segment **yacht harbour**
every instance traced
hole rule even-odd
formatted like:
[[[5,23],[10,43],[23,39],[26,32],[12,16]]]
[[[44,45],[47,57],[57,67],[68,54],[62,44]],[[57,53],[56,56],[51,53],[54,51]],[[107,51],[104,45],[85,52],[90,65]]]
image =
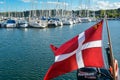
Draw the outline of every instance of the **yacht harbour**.
[[[118,62],[118,66],[120,67],[120,34],[120,2],[117,0],[114,3],[114,0],[109,1],[107,0],[53,0],[4,0],[0,0],[0,54],[0,80],[43,80],[47,71],[49,68],[54,62],[55,57],[54,54],[50,48],[50,44],[54,44],[57,48],[58,47],[65,42],[69,40],[75,36],[81,33],[103,19],[105,20],[105,15],[107,15],[107,19],[110,31],[111,40],[112,44],[114,57]],[[102,46],[102,50],[104,57],[108,56],[107,55],[105,50],[108,46],[108,41],[106,28],[106,24],[107,23],[103,22],[103,37]],[[76,74],[77,72],[76,70],[71,72],[61,75],[53,79],[54,80],[77,80]],[[108,63],[105,63],[105,67],[109,68],[108,67]],[[107,61],[106,57],[103,62],[107,62]]]
[[[50,28],[41,29],[29,28],[20,28],[22,29],[14,28],[0,28],[0,38],[1,36],[0,43],[0,76],[0,80],[8,80],[8,79],[12,80],[16,79],[23,80],[28,80],[26,79],[33,80],[42,80],[45,74],[45,73],[49,67],[54,61],[54,57],[52,52],[49,47],[50,44],[52,43],[57,46],[59,46],[64,42],[68,40],[79,33],[86,29],[90,26],[94,24],[96,22],[92,22],[88,23],[84,23],[78,24],[71,26],[65,25],[67,26],[62,27]],[[120,51],[119,46],[120,42],[119,41],[120,37],[119,27],[119,21],[117,21],[111,20],[113,21],[109,21],[110,28],[112,40],[113,47],[115,58],[117,58],[119,62],[119,51]],[[76,80],[76,71],[69,73],[59,77],[56,79],[54,80],[63,80],[65,79]],[[106,37],[104,37],[104,47],[106,47],[107,46],[106,41]]]

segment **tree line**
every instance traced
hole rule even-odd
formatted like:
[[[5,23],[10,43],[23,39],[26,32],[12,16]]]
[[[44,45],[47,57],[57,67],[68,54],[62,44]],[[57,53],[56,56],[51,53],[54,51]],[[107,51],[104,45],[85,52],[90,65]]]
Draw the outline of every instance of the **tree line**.
[[[106,15],[107,13],[108,18],[120,18],[120,8],[116,9],[106,10],[90,11],[92,10],[73,10],[71,11],[59,9],[60,10],[54,10],[56,9],[50,10],[42,10],[44,11],[40,10],[34,10],[19,12],[14,12],[16,11],[12,12],[0,12],[0,16],[1,16],[5,17],[3,16],[7,17],[11,16],[12,17],[30,17],[30,15],[33,15],[33,17],[35,12],[36,15],[34,16],[38,17],[42,16],[46,16],[46,14],[48,18],[48,16],[52,17],[59,16],[57,15],[62,16],[64,13],[64,17],[65,15],[70,16],[76,16],[85,17],[90,16],[88,17],[93,17],[93,16],[97,18],[103,18],[105,13]],[[59,15],[58,13],[59,11]],[[49,14],[50,12],[50,16]],[[89,16],[88,14],[89,12]]]

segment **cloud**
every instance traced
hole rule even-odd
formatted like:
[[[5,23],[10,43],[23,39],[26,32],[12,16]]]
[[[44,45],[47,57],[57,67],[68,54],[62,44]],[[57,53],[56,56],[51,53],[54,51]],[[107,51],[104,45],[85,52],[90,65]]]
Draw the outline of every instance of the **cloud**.
[[[62,2],[46,2],[48,3],[58,5],[68,5],[68,3]]]
[[[80,9],[85,9],[96,10],[100,10],[103,9],[101,10],[112,9],[116,9],[120,8],[120,2],[114,2],[102,0],[97,1],[99,0],[93,0],[93,1],[92,5],[88,6],[88,5],[83,4],[77,7]]]
[[[31,2],[31,0],[21,0],[26,3]]]
[[[2,1],[0,1],[0,4],[4,4],[4,2]]]
[[[120,8],[120,2],[115,2],[103,1],[96,1],[96,5],[92,7],[97,10],[104,9],[102,10],[111,9],[115,9]]]
[[[35,3],[39,2],[36,0],[22,0],[22,2],[27,3],[31,2]]]
[[[46,2],[39,2],[42,4],[47,4],[60,5],[64,5],[68,6],[70,4],[63,2],[55,2],[50,1]]]

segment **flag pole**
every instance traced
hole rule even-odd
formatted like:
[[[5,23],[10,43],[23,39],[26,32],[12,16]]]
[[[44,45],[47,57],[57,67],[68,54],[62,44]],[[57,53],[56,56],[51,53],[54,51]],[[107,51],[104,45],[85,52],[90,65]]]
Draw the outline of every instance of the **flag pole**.
[[[111,41],[109,28],[108,28],[107,15],[105,15],[105,19],[107,31],[108,41],[109,45],[108,43],[110,50],[110,55],[111,65],[110,65],[112,68],[113,76],[113,80],[116,80],[115,73],[114,58],[112,49],[112,45]]]

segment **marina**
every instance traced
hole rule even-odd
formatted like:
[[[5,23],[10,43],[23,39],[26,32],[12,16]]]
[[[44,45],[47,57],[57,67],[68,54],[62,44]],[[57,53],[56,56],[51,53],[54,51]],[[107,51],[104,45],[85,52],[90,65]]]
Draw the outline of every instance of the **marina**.
[[[7,17],[9,18],[4,17],[0,19],[1,21],[0,22],[0,26],[1,28],[5,28],[6,26],[6,28],[10,27],[11,28],[16,28],[14,27],[19,28],[44,28],[57,27],[66,25],[70,25],[82,23],[86,23],[91,22],[98,21],[98,19],[92,20],[94,18],[90,17],[92,18],[88,17],[84,17],[82,18],[77,16],[75,17],[65,17],[61,18],[51,17],[43,17],[45,16],[42,17],[34,18],[27,20],[28,19],[23,17],[19,18],[13,17],[11,18]]]
[[[91,22],[98,21],[104,18],[104,16],[105,12],[108,16],[108,20],[119,20],[120,16],[119,14],[120,12],[120,8],[118,7],[115,9],[107,9],[109,10],[99,9],[97,11],[96,7],[91,5],[94,5],[95,1],[93,0],[88,0],[82,1],[84,0],[78,1],[73,1],[71,0],[67,2],[66,0],[64,1],[57,0],[52,2],[48,0],[44,1],[44,0],[40,2],[39,0],[31,0],[27,2],[28,1],[21,0],[21,2],[23,1],[24,3],[23,5],[27,3],[30,4],[26,7],[28,8],[27,10],[25,6],[24,9],[20,10],[16,10],[17,8],[12,10],[9,9],[10,8],[14,8],[12,1],[3,0],[0,4],[0,27],[5,28],[11,27],[12,28],[48,28],[62,26],[66,25],[70,25],[82,23],[86,23]],[[75,9],[72,3],[72,2],[74,3],[78,2],[76,7]],[[16,5],[19,7],[20,7],[20,5]],[[7,7],[10,7],[8,8],[7,10]],[[69,6],[68,4],[69,2]],[[23,7],[22,5],[21,7]],[[95,8],[96,10],[94,10]],[[10,5],[11,4],[13,5]],[[45,6],[46,5],[48,6]]]
[[[96,22],[100,20],[101,19],[97,19],[92,21],[92,18],[86,18],[88,17],[84,18],[76,17],[75,19],[71,18],[64,18],[60,20],[61,19],[55,18],[41,18],[40,20],[36,20],[36,19],[28,21],[24,19],[16,19],[18,20],[12,19],[5,19],[1,20],[0,24],[0,28],[50,28],[59,27],[67,25],[69,26],[70,25],[71,26],[77,24],[83,23]],[[119,22],[119,19],[118,18],[114,19],[116,18],[110,18],[112,19],[108,18],[108,20],[118,20]]]
[[[0,43],[0,80],[58,80],[104,80],[102,79],[109,80],[119,80],[120,78],[119,70],[120,62],[120,50],[119,46],[120,44],[119,38],[120,40],[120,30],[119,32],[120,24],[120,2],[117,0],[116,1],[112,0],[108,1],[108,0],[54,0],[14,0],[16,1],[8,0],[0,0],[0,38],[1,36]]]
[[[94,24],[95,24],[95,22],[91,22],[89,23],[83,23],[77,24],[70,26],[67,25],[63,27],[49,28],[42,29],[30,28],[23,28],[19,29],[15,28],[0,28],[0,38],[1,36],[0,43],[0,80],[23,80],[42,80],[45,74],[49,67],[53,62],[54,61],[54,57],[52,52],[49,47],[50,44],[52,43],[57,46],[61,45],[64,42],[68,40],[79,33],[80,33],[86,29],[90,26]],[[110,20],[109,22],[108,20],[109,28],[110,28],[112,41],[114,53],[115,58],[118,60],[119,66],[120,66],[120,57],[119,53],[120,51],[119,47],[120,41],[119,43],[120,35],[119,27],[119,21],[117,20]],[[57,78],[53,80],[75,80],[76,80],[76,71],[72,71],[74,72],[68,73]],[[104,45],[104,48],[107,47],[106,40],[106,34],[103,35],[104,41],[103,40]],[[104,32],[105,33],[106,33],[105,29]]]

